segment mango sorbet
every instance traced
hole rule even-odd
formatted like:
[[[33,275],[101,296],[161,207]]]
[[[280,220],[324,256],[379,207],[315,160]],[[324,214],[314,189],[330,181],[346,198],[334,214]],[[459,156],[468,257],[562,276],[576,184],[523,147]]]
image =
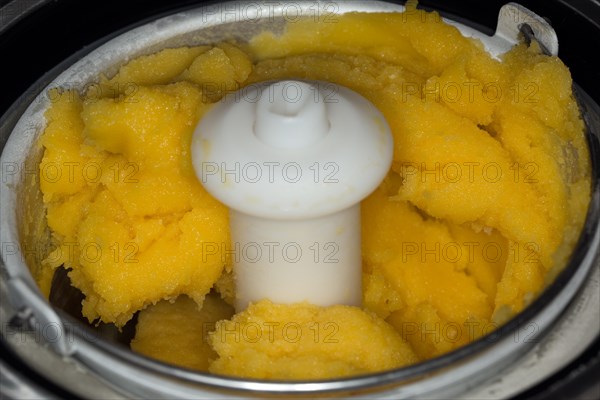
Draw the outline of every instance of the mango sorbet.
[[[266,299],[250,306],[243,312],[237,314],[230,320],[219,321],[214,332],[210,336],[210,342],[220,357],[209,366],[212,373],[231,374],[242,377],[269,379],[322,379],[380,371],[413,363],[418,360],[411,348],[392,327],[374,314],[356,307],[342,306],[321,307],[305,303],[289,305],[274,304]]]
[[[335,22],[303,19],[288,23],[284,33],[263,32],[247,42],[167,49],[134,59],[86,93],[59,91],[46,115],[48,125],[40,140],[46,151],[40,166],[40,183],[54,246],[38,274],[39,286],[48,294],[53,270],[61,265],[68,269],[72,284],[84,293],[83,314],[90,322],[101,321],[122,326],[142,309],[132,349],[158,359],[196,369],[246,377],[290,379],[317,379],[365,373],[403,366],[448,352],[489,332],[528,305],[565,265],[583,224],[590,195],[590,167],[583,126],[572,91],[569,71],[558,58],[542,55],[536,43],[519,45],[498,60],[488,55],[479,41],[463,37],[457,29],[442,22],[438,14],[418,11],[411,2],[406,13],[351,13],[336,17]],[[341,306],[322,308],[309,304],[277,305],[265,300],[232,317],[225,305],[206,295],[213,291],[231,304],[236,295],[231,268],[227,209],[208,194],[197,179],[190,160],[191,134],[204,112],[227,93],[257,82],[280,79],[317,80],[347,86],[372,101],[386,117],[394,137],[394,164],[381,186],[362,203],[363,309]],[[335,343],[324,340],[333,328]],[[201,326],[210,325],[210,336]]]
[[[208,334],[215,330],[215,325],[218,321],[231,318],[234,312],[232,307],[221,299],[217,294],[211,294],[206,296],[202,306],[203,311],[199,312],[196,302],[185,296],[180,296],[174,302],[162,301],[140,313],[136,329],[136,335],[131,344],[132,350],[168,363],[175,364],[191,369],[207,371],[209,367],[209,360],[215,359],[217,355],[208,342]]]

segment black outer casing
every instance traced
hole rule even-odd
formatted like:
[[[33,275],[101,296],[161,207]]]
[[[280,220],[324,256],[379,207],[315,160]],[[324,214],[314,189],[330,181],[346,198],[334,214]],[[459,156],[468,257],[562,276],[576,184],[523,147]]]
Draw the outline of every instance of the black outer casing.
[[[51,80],[58,71],[50,71],[56,66],[76,53],[81,57],[105,41],[131,28],[175,11],[213,3],[218,1],[178,0],[105,0],[100,1],[62,0],[0,0],[0,50],[1,60],[0,117],[23,95],[22,101],[31,101],[48,82],[35,83],[49,71]],[[600,105],[600,66],[591,55],[600,51],[600,2],[593,0],[521,0],[517,2],[551,21],[559,39],[559,56],[569,67],[575,82]],[[558,399],[600,399],[600,337],[578,358],[545,381],[521,394],[516,398],[541,400]],[[509,1],[482,0],[423,0],[418,3],[421,8],[438,10],[441,14],[492,35],[494,31],[500,7]],[[25,377],[28,381],[59,398],[72,398],[66,388],[60,388],[38,375],[19,360],[5,345],[0,337],[0,361]]]
[[[98,40],[173,11],[216,2],[214,1],[182,0],[104,0],[100,1],[62,0],[0,0],[3,20],[13,20],[0,26],[0,53],[2,57],[2,80],[0,102],[0,115],[44,73],[71,55]],[[571,70],[575,82],[586,90],[596,102],[600,104],[600,65],[596,64],[590,55],[600,51],[600,3],[595,0],[522,0],[518,2],[552,22],[559,38],[559,56]],[[441,0],[423,0],[418,3],[422,8],[439,10],[443,14],[490,34],[494,32],[499,9],[508,0],[459,0],[455,1]]]

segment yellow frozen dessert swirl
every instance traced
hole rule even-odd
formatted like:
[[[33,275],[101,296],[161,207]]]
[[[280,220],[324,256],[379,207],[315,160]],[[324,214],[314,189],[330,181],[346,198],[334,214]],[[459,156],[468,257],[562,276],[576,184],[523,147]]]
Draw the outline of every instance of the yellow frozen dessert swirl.
[[[219,374],[266,379],[321,379],[393,369],[444,354],[487,334],[527,306],[563,268],[580,234],[590,197],[590,165],[583,124],[572,92],[570,72],[558,58],[542,54],[536,43],[519,45],[495,60],[477,40],[466,38],[435,14],[419,10],[410,2],[406,13],[353,13],[335,16],[335,23],[308,18],[288,22],[283,33],[263,32],[247,42],[167,49],[131,60],[85,94],[58,90],[46,115],[48,123],[40,142],[45,147],[39,178],[54,246],[36,277],[41,288],[48,294],[54,269],[67,268],[72,284],[84,294],[83,315],[89,320],[123,325],[140,312],[133,349],[161,360]],[[205,113],[226,94],[254,84],[278,80],[309,80],[341,85],[361,94],[376,106],[389,124],[394,141],[392,166],[382,184],[361,204],[363,307],[272,304],[268,299],[255,303],[236,315],[228,305],[236,299],[231,269],[236,254],[230,240],[227,208],[209,195],[193,170],[190,151],[192,134]],[[197,357],[185,357],[185,346],[174,346],[179,357],[169,355],[168,342],[187,343]],[[61,165],[62,175],[50,174]]]

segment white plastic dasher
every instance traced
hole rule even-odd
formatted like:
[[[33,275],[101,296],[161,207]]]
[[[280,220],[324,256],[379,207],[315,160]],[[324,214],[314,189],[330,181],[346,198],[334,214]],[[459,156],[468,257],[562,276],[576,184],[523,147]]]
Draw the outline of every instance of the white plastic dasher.
[[[267,298],[276,303],[293,303],[305,301],[324,306],[336,304],[361,305],[361,257],[360,202],[378,186],[390,168],[393,150],[393,143],[389,127],[381,113],[367,99],[344,87],[323,82],[279,81],[250,86],[228,95],[204,116],[195,131],[192,143],[192,159],[197,176],[212,195],[230,208],[230,222],[236,291],[236,311],[242,311],[252,302]]]

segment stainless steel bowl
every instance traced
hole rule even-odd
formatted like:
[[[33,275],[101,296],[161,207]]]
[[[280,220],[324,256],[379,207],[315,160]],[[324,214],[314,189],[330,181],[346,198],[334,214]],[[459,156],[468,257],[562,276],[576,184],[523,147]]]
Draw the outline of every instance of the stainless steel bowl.
[[[548,377],[585,350],[600,334],[598,311],[600,307],[600,266],[598,259],[600,236],[600,144],[600,107],[580,88],[576,89],[588,130],[587,135],[592,157],[593,179],[592,201],[581,237],[567,267],[545,291],[523,312],[491,334],[451,353],[408,367],[365,376],[316,382],[287,382],[247,380],[200,373],[168,365],[131,352],[125,345],[130,337],[130,331],[119,332],[107,326],[92,328],[77,317],[80,293],[70,287],[64,274],[55,277],[50,303],[43,299],[28,270],[45,254],[34,249],[48,241],[31,233],[38,232],[24,216],[34,216],[34,223],[43,223],[44,219],[33,205],[41,203],[39,190],[35,185],[37,166],[41,158],[41,149],[34,146],[45,125],[43,114],[51,102],[44,89],[24,110],[12,109],[1,120],[3,151],[1,161],[3,171],[0,198],[0,230],[2,246],[0,321],[2,328],[2,343],[28,366],[57,385],[81,397],[98,398],[140,397],[145,398],[221,398],[279,396],[284,395],[309,397],[350,396],[381,398],[420,397],[509,397]],[[123,33],[71,64],[46,86],[83,89],[102,73],[110,75],[129,59],[167,47],[213,43],[225,38],[243,40],[264,29],[280,31],[285,23],[288,3],[250,3],[241,1],[196,8],[168,16]],[[500,52],[516,40],[519,24],[526,22],[532,26],[538,38],[550,48],[554,45],[547,23],[524,12],[513,14],[505,10],[496,35],[491,37],[460,23],[453,22],[463,33],[481,38],[492,52]],[[294,2],[294,12],[309,14],[314,11],[343,13],[351,11],[399,11],[403,6],[376,1],[315,2]],[[36,387],[0,362],[3,387],[9,397],[19,398]]]

